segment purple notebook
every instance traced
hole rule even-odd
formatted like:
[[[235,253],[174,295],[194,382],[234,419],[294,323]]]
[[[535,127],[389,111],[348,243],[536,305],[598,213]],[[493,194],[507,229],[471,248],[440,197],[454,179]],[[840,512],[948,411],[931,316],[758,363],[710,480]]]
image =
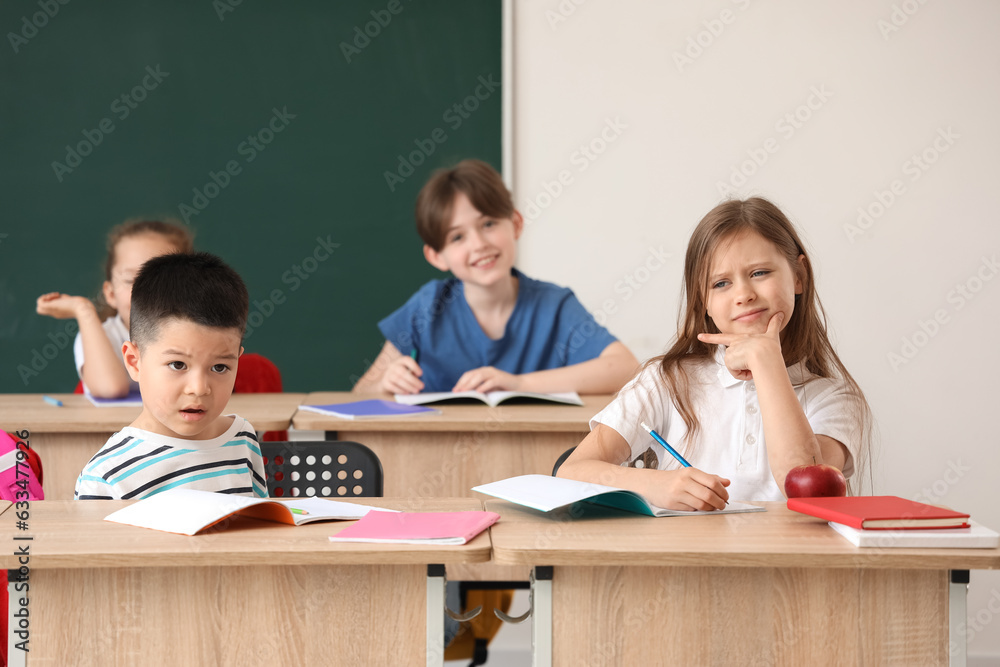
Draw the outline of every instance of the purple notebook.
[[[300,405],[298,409],[339,417],[345,419],[368,419],[418,416],[423,415],[440,414],[440,410],[421,406],[411,406],[380,399],[368,399],[354,402],[322,405]]]
[[[122,398],[113,399],[109,398],[101,398],[95,397],[89,394],[86,395],[90,402],[97,407],[112,407],[135,406],[142,406],[141,394],[137,391],[133,391],[126,396]]]

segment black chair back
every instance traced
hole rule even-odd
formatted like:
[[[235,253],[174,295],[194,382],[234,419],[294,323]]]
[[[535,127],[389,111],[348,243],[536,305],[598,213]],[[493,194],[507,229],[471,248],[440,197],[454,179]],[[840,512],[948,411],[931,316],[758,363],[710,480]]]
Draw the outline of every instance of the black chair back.
[[[573,446],[561,454],[554,464],[551,475],[555,477],[559,468],[563,463],[573,452],[576,448],[576,446]]]
[[[357,442],[343,441],[284,441],[280,442],[260,442],[261,449],[264,459],[268,496],[273,497],[284,497],[313,496],[337,498],[366,497],[381,497],[383,493],[383,471],[378,457],[367,447]]]

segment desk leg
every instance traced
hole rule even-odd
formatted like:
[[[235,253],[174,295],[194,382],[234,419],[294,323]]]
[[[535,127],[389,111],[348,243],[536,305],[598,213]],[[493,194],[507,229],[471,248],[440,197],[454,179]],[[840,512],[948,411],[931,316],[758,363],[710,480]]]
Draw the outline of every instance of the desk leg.
[[[970,574],[968,570],[951,570],[949,581],[949,667],[965,667],[967,663],[967,644],[965,635],[963,631],[967,621],[967,597]]]
[[[444,662],[444,619],[445,597],[445,566],[432,564],[427,566],[427,602],[426,625],[427,629],[426,646],[426,667],[442,667]]]
[[[532,570],[531,583],[532,652],[532,667],[551,667],[553,658],[552,653],[552,588],[553,566],[537,566]]]
[[[7,570],[8,608],[3,612],[7,614],[8,625],[7,648],[7,667],[25,667],[27,652],[15,647],[20,638],[14,634],[20,619],[14,617],[13,612],[18,607],[17,600],[19,595],[15,588],[16,583],[25,580],[18,570]],[[23,591],[19,596],[24,596]]]

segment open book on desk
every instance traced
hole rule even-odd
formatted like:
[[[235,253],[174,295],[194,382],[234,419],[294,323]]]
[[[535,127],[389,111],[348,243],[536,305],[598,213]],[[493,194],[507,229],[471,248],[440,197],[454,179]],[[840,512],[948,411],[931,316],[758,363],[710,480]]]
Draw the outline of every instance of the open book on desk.
[[[327,520],[351,520],[363,518],[371,509],[394,513],[396,511],[359,504],[341,502],[315,497],[305,497],[280,500],[242,496],[190,489],[178,488],[165,491],[136,502],[105,517],[108,521],[179,534],[192,535],[225,519],[235,515],[295,525]]]
[[[680,516],[765,511],[764,507],[733,501],[724,510],[702,511],[689,511],[671,510],[653,505],[641,495],[633,491],[597,484],[537,474],[519,476],[474,487],[472,490],[535,509],[546,512],[578,502],[586,502],[650,516]]]
[[[491,407],[495,407],[504,401],[523,399],[572,405],[583,406],[584,403],[576,392],[544,393],[513,391],[496,391],[487,393],[472,391],[464,392],[431,392],[415,394],[395,394],[396,402],[408,405],[419,405],[465,399],[478,400]]]

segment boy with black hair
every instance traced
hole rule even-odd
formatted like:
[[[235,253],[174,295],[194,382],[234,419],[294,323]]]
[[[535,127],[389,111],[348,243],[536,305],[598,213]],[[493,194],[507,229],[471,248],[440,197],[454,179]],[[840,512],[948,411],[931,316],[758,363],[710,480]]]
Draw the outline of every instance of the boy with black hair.
[[[267,495],[261,452],[253,426],[237,415],[222,415],[233,389],[248,312],[248,291],[239,275],[215,256],[206,253],[176,254],[153,258],[143,265],[132,286],[130,337],[122,349],[127,371],[139,385],[143,401],[142,414],[129,426],[114,435],[85,467],[76,484],[76,499],[140,499],[176,487],[263,497]]]

